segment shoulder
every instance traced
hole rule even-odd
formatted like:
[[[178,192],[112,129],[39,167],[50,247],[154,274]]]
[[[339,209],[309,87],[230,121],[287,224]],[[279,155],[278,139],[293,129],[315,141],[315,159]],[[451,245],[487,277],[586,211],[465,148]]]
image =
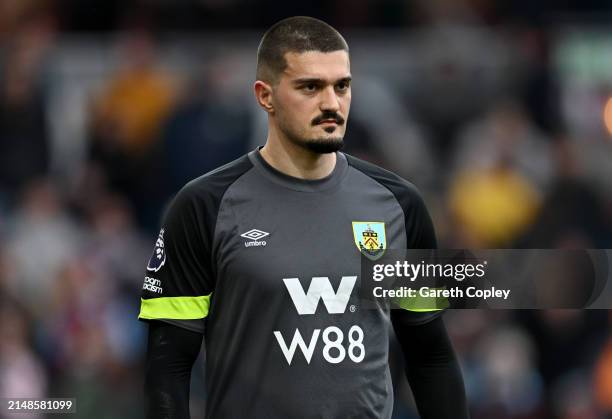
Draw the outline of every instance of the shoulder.
[[[190,181],[179,191],[178,195],[196,196],[200,195],[204,196],[222,193],[238,179],[252,168],[253,165],[247,155],[244,155],[239,158]]]
[[[172,200],[168,209],[168,213],[184,213],[192,211],[200,211],[204,209],[214,211],[218,209],[223,197],[232,184],[253,167],[247,154],[237,159],[199,177],[190,181],[179,190]]]
[[[417,187],[412,183],[393,172],[376,165],[347,154],[343,154],[346,156],[349,166],[369,177],[390,191],[395,197],[403,208],[410,205],[416,205],[420,206],[424,205],[421,194]]]
[[[433,249],[437,248],[437,242],[432,221],[423,199],[418,189],[411,183],[394,173],[362,160],[346,155],[347,159],[350,166],[368,176],[391,192],[402,209],[405,217],[405,226],[407,234],[407,244],[408,248],[420,249]]]

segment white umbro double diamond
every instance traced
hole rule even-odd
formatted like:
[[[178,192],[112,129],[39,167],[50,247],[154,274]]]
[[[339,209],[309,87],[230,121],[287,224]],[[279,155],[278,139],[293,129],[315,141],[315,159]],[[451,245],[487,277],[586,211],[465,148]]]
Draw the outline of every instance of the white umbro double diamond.
[[[252,229],[247,232],[240,235],[242,237],[253,240],[257,240],[261,238],[265,237],[269,235],[269,233],[256,229]]]
[[[244,243],[245,247],[262,246],[266,246],[266,241],[261,239],[269,235],[270,233],[260,230],[256,229],[252,229],[244,233],[240,236],[250,240]]]

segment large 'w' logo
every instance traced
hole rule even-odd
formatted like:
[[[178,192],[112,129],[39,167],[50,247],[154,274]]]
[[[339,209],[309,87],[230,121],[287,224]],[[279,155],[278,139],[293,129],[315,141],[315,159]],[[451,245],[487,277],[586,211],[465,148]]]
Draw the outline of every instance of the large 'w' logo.
[[[348,340],[348,348],[343,342],[346,334],[338,326],[329,326],[324,329],[314,329],[308,345],[297,327],[290,343],[287,342],[279,330],[274,331],[274,335],[288,364],[291,365],[298,347],[302,353],[307,363],[310,364],[314,352],[320,335],[323,341],[322,355],[324,360],[332,364],[341,363],[347,356],[355,363],[361,363],[365,357],[364,332],[359,325],[352,325],[346,336]],[[357,278],[356,276],[343,276],[336,292],[334,290],[328,277],[313,277],[307,292],[305,292],[298,278],[283,278],[284,283],[299,314],[304,315],[314,315],[321,298],[329,314],[344,314]]]
[[[322,299],[327,311],[331,314],[337,314],[344,313],[349,300],[357,278],[356,276],[343,276],[336,292],[334,290],[328,277],[313,277],[307,292],[305,292],[298,278],[284,278],[283,281],[299,314],[302,315],[315,314],[320,299]]]

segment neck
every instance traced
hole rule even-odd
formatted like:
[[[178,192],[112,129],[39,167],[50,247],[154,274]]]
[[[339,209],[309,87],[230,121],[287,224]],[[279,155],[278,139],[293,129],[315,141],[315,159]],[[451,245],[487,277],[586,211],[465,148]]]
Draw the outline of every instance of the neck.
[[[293,177],[310,180],[323,178],[332,173],[336,163],[336,153],[329,153],[323,154],[312,152],[294,143],[287,138],[281,138],[280,133],[270,127],[269,132],[265,146],[260,151],[261,155],[267,163],[279,171]]]

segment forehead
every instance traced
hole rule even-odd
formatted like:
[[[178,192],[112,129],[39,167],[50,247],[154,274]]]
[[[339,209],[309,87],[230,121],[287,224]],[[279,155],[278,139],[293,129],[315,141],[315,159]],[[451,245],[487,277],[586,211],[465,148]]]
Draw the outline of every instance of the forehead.
[[[305,78],[309,78],[327,80],[335,80],[350,76],[350,62],[348,52],[341,50],[337,51],[331,52],[310,51],[301,53],[290,52],[285,54],[285,58],[287,66],[282,75],[290,79]]]

